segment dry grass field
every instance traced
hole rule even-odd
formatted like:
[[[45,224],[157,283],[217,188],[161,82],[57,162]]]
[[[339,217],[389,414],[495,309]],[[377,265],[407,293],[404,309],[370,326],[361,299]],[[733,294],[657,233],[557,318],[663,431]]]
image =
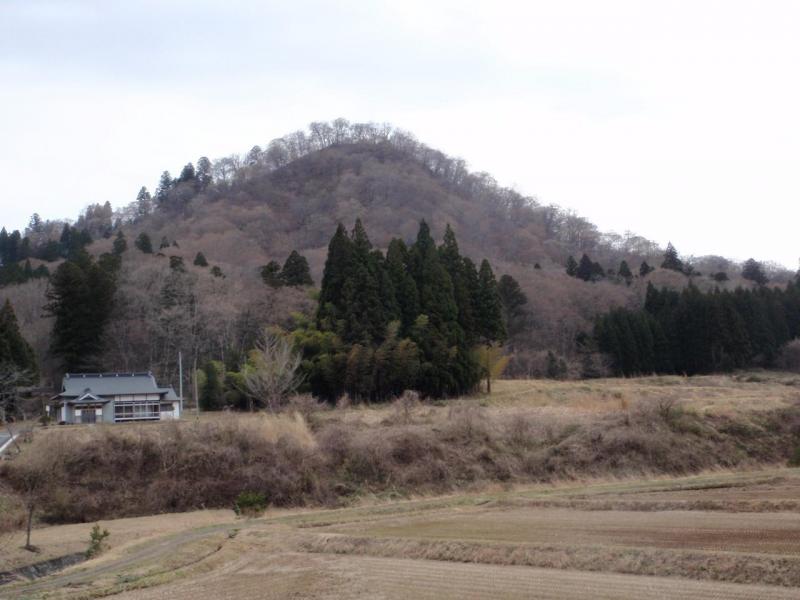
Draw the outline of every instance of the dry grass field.
[[[0,598],[73,599],[113,596],[126,600],[186,599],[371,598],[523,598],[546,599],[611,598],[790,599],[800,595],[800,509],[777,510],[769,503],[800,496],[800,469],[776,468],[743,473],[715,472],[690,477],[530,486],[518,489],[363,505],[331,510],[271,510],[259,518],[237,519],[222,511],[103,522],[111,533],[111,549],[100,557],[44,579],[0,587]],[[85,544],[86,526],[53,526],[44,539],[62,544]],[[671,503],[707,499],[717,507],[663,509]],[[751,510],[742,514],[723,502],[752,502]],[[580,507],[579,502],[604,502],[604,509]],[[545,502],[562,502],[561,508],[546,507]],[[143,536],[133,539],[138,524]]]
[[[391,464],[377,494],[367,486],[333,508],[272,508],[258,518],[237,518],[231,510],[210,510],[100,521],[111,533],[108,550],[99,557],[43,579],[0,586],[0,598],[88,599],[113,595],[124,600],[250,598],[459,598],[608,598],[788,599],[800,597],[800,470],[758,460],[781,453],[765,450],[770,433],[768,416],[798,407],[800,377],[784,374],[747,373],[733,376],[649,378],[579,382],[498,381],[491,396],[412,407],[410,416],[397,406],[358,407],[310,412],[306,422],[290,416],[274,422],[256,416],[204,415],[190,421],[183,432],[217,426],[224,435],[244,435],[251,445],[262,437],[278,448],[290,434],[304,461],[343,447],[326,440],[332,430],[371,442],[438,435],[471,461],[531,460],[546,451],[561,469],[537,480],[476,478],[457,486],[423,487],[416,493],[390,493],[402,485],[393,479],[436,460],[453,466],[461,464],[431,446],[433,455],[413,454]],[[42,549],[36,557],[21,549],[21,534],[0,538],[0,570],[86,549],[91,523],[37,527],[33,542]],[[673,449],[689,461],[676,464],[694,475],[676,476],[671,470],[647,465],[649,445],[629,441],[647,435],[690,446]],[[106,427],[99,435],[81,426],[64,430],[85,444],[112,439],[119,429],[128,445],[164,428],[156,424],[138,428]],[[355,443],[335,469],[354,469],[350,461],[361,460],[358,473],[369,473],[369,461],[382,462],[410,446],[391,444],[377,453],[363,453]],[[727,465],[703,456],[709,448],[722,458],[739,447],[745,458]],[[667,425],[642,414],[662,414],[664,407],[676,411]],[[638,462],[626,462],[626,452],[639,453]],[[567,468],[576,457],[584,461],[582,468]],[[718,438],[716,446],[706,446],[706,435]],[[53,427],[43,435],[65,434]],[[513,424],[523,421],[531,424],[522,430]]]

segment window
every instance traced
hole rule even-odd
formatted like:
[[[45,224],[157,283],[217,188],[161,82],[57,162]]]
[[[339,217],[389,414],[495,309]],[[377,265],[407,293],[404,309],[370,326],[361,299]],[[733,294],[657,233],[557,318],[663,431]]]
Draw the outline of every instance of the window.
[[[115,421],[140,420],[156,420],[160,418],[160,407],[158,402],[132,402],[123,404],[115,403]]]

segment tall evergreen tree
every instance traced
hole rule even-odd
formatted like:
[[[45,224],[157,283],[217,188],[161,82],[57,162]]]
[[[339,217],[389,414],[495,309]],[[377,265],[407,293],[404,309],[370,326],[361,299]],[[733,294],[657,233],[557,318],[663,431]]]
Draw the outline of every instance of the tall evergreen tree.
[[[576,277],[584,281],[591,281],[594,276],[596,271],[595,267],[595,263],[592,262],[588,255],[584,253],[582,256],[576,271]]]
[[[434,326],[440,328],[457,321],[458,309],[454,298],[452,280],[439,259],[439,254],[427,223],[423,220],[420,225],[416,241],[411,250],[411,259],[410,263],[412,274],[418,288],[421,313],[427,315]]]
[[[684,271],[684,265],[678,255],[677,251],[670,241],[667,246],[661,268],[682,272]]]
[[[633,274],[630,269],[626,261],[622,260],[619,267],[618,274],[624,280],[629,284],[633,278]]]
[[[38,371],[36,358],[32,348],[21,334],[16,316],[10,301],[7,298],[0,312],[0,366],[9,365],[26,374],[25,380],[31,384],[37,379]]]
[[[191,183],[195,182],[196,178],[196,174],[194,166],[191,162],[185,165],[182,170],[180,174],[178,179],[178,183]]]
[[[343,339],[348,343],[362,342],[367,345],[383,339],[389,321],[381,294],[381,279],[379,275],[381,256],[372,252],[372,245],[360,219],[357,219],[351,234],[352,246],[351,262],[345,270],[345,279],[342,292],[344,304],[343,308],[344,320]]]
[[[106,271],[93,261],[85,251],[61,264],[52,276],[47,296],[49,302],[46,309],[55,318],[51,340],[51,352],[60,359],[62,367],[67,371],[96,370],[99,366],[99,356],[102,350],[102,336],[113,306],[115,286],[113,274]]]
[[[744,264],[742,270],[742,278],[755,282],[759,285],[765,285],[769,281],[763,270],[762,264],[750,257]]]
[[[338,327],[338,322],[344,317],[343,300],[343,289],[354,252],[353,244],[344,226],[340,223],[328,246],[328,252],[322,278],[317,316],[318,325],[325,329],[334,330]]]
[[[505,274],[500,277],[497,288],[505,321],[508,334],[510,338],[521,332],[523,327],[523,318],[525,311],[523,307],[527,304],[528,299],[516,280],[511,275]]]
[[[143,231],[137,238],[135,242],[135,246],[143,253],[148,254],[153,254],[153,249],[151,240],[148,234]]]
[[[571,277],[577,277],[578,264],[574,257],[570,255],[567,260],[566,270],[566,274]]]
[[[479,274],[479,282],[475,304],[476,308],[477,320],[479,324],[479,337],[483,344],[504,340],[506,336],[506,331],[502,313],[501,303],[495,278],[489,262],[485,258],[481,263]]]
[[[145,186],[142,186],[139,191],[136,198],[136,211],[137,217],[143,217],[149,215],[152,211],[152,199],[151,195]]]
[[[203,156],[198,159],[197,163],[196,176],[198,184],[201,190],[205,190],[209,186],[213,179],[212,174],[212,163],[207,157]]]
[[[118,256],[121,256],[127,249],[127,241],[121,229],[117,235],[113,244],[113,253]]]
[[[200,404],[203,410],[220,410],[224,405],[224,397],[225,393],[224,382],[224,364],[214,361],[208,361],[203,370],[204,378],[204,382],[200,392]]]
[[[196,255],[193,264],[196,266],[204,267],[208,267],[209,263],[203,253],[199,251]]]
[[[394,239],[390,242],[387,252],[385,264],[387,272],[390,277],[398,306],[402,335],[407,335],[419,313],[419,298],[416,284],[410,273],[409,252],[404,242],[399,239]]]
[[[284,284],[288,286],[309,286],[313,285],[313,281],[311,277],[309,265],[307,259],[294,249],[287,258],[281,271],[280,276]]]
[[[470,274],[466,271],[471,268],[474,270],[474,264],[466,265],[464,260],[460,254],[455,235],[449,223],[446,228],[442,244],[439,249],[440,258],[443,266],[449,275],[453,285],[453,291],[458,313],[458,321],[466,337],[467,342],[471,343],[475,341],[479,333],[476,323],[475,310],[475,300],[477,289],[475,283],[470,281]]]
[[[0,231],[0,264],[6,265],[10,262],[9,257],[9,234],[4,226]]]
[[[155,199],[158,206],[162,207],[167,205],[170,191],[171,191],[174,185],[174,181],[169,172],[165,170],[162,174],[159,181],[158,187],[156,188]]]

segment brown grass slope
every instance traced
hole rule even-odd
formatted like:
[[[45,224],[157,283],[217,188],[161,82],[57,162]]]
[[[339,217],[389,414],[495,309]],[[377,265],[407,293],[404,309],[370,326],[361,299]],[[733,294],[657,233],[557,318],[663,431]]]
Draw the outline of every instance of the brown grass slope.
[[[784,462],[791,456],[800,434],[800,414],[788,388],[786,398],[730,410],[705,410],[675,403],[670,393],[629,403],[620,398],[616,408],[597,398],[599,410],[569,409],[557,400],[550,406],[482,407],[473,400],[415,409],[409,414],[390,408],[331,411],[311,415],[311,428],[301,416],[221,415],[178,423],[53,429],[40,432],[20,456],[3,464],[0,480],[23,492],[25,476],[39,456],[52,457],[58,468],[41,500],[43,518],[52,522],[70,522],[209,508],[230,508],[241,491],[261,492],[273,506],[336,505],[371,495],[390,497],[449,492],[458,489],[590,477],[625,477],[642,474],[686,474],[714,468],[731,468]]]
[[[522,353],[552,349],[565,356],[573,354],[576,332],[590,330],[594,316],[615,306],[640,304],[647,282],[637,279],[631,287],[609,280],[591,284],[566,276],[563,266],[569,254],[589,253],[607,268],[617,268],[621,259],[627,259],[635,271],[643,258],[656,265],[661,260],[652,254],[655,245],[605,236],[583,219],[493,185],[474,189],[459,185],[438,174],[412,154],[387,142],[340,144],[312,152],[276,169],[260,164],[240,168],[231,180],[219,182],[175,210],[160,210],[130,227],[129,240],[146,230],[156,243],[163,237],[178,241],[180,246],[165,249],[164,254],[182,256],[190,266],[197,251],[202,251],[211,263],[222,266],[231,298],[218,304],[234,306],[244,313],[243,301],[266,293],[257,269],[272,259],[282,263],[291,250],[297,249],[308,258],[315,282],[320,282],[329,241],[339,221],[349,227],[360,217],[376,247],[385,249],[392,237],[414,240],[420,220],[425,219],[439,240],[448,222],[454,228],[463,253],[478,261],[488,257],[498,276],[507,272],[519,280],[528,297],[529,329],[514,340],[518,355],[514,372],[539,375],[535,353],[525,360]],[[153,264],[164,270],[167,261],[131,251],[126,258],[136,273]],[[674,287],[686,286],[687,278],[677,273],[658,271],[647,278]],[[287,307],[283,315],[303,307],[290,298],[278,302]],[[95,244],[99,252],[110,247],[110,240]],[[134,273],[129,280],[139,282],[143,276]]]

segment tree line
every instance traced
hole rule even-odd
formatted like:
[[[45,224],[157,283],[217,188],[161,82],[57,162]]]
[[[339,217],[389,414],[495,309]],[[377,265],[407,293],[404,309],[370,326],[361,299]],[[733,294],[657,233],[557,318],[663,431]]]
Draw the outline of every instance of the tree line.
[[[772,366],[784,344],[800,335],[800,278],[783,289],[762,286],[752,289],[702,292],[692,285],[680,292],[648,286],[644,308],[640,310],[618,308],[598,318],[594,333],[598,349],[610,357],[615,374],[625,376],[656,373],[662,374],[677,373],[691,375],[756,366]]]

